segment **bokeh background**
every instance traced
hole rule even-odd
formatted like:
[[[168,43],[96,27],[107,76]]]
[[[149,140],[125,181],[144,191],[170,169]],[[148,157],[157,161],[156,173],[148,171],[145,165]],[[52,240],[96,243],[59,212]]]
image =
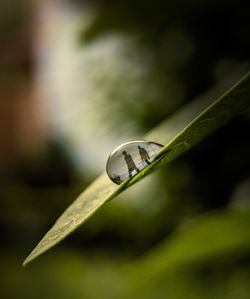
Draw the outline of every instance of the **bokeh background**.
[[[0,195],[1,199],[0,222],[1,239],[0,258],[0,295],[1,299],[28,298],[64,299],[147,298],[221,298],[250,299],[250,177],[249,142],[250,112],[246,112],[218,131],[169,166],[150,176],[101,209],[83,226],[58,246],[26,268],[22,268],[22,261],[73,199],[104,169],[108,154],[121,142],[141,138],[149,130],[215,85],[222,81],[229,85],[248,70],[250,49],[249,26],[250,11],[248,1],[204,0],[149,1],[145,0],[40,0],[34,1],[0,0]]]

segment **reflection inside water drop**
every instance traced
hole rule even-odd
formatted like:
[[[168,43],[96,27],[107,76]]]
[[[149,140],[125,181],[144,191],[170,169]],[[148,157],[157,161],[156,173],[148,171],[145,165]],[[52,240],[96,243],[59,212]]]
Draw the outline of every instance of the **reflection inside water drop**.
[[[133,142],[128,142],[121,145],[114,150],[110,155],[107,161],[106,168],[107,173],[111,180],[116,183],[120,184],[127,179],[134,176],[151,163],[162,148],[163,146],[159,144],[154,142],[140,141],[131,141]]]

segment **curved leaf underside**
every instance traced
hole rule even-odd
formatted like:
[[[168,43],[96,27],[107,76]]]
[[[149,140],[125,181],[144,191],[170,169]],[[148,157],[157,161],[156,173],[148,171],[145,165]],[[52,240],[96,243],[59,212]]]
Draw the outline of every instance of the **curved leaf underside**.
[[[249,72],[225,93],[215,101],[212,101],[222,93],[228,83],[218,86],[193,102],[184,107],[175,115],[162,123],[154,129],[144,136],[145,140],[149,140],[163,144],[166,144],[157,157],[155,161],[133,178],[126,181],[119,186],[114,184],[105,173],[100,176],[85,190],[74,201],[59,218],[50,230],[46,234],[40,242],[22,264],[25,265],[61,241],[82,224],[100,208],[104,204],[115,197],[124,190],[150,173],[173,160],[189,149],[217,129],[225,124],[235,116],[243,111],[250,106],[250,74]]]

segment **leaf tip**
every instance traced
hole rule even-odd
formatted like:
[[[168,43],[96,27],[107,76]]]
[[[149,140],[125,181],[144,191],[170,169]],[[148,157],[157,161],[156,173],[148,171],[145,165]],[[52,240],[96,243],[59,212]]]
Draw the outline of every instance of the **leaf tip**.
[[[33,251],[26,257],[27,258],[23,261],[22,266],[25,267],[39,255],[35,255],[34,256]]]
[[[30,261],[30,256],[29,256],[23,261],[22,266],[24,267],[28,266],[26,265],[29,264],[31,260]]]

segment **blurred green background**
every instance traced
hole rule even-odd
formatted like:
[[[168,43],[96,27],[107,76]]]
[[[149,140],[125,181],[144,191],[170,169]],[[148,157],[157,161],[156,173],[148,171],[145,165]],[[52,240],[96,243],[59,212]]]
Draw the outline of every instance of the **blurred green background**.
[[[4,1],[0,3],[0,185],[1,208],[0,213],[1,246],[0,265],[0,298],[58,298],[62,299],[135,298],[222,298],[243,299],[250,298],[250,144],[249,138],[250,122],[250,110],[238,117],[170,165],[142,181],[97,212],[88,222],[58,246],[25,268],[20,264],[67,206],[104,168],[108,153],[122,142],[139,138],[149,130],[215,85],[222,81],[228,86],[248,70],[250,49],[249,26],[249,5],[247,1],[196,1],[88,0]]]

